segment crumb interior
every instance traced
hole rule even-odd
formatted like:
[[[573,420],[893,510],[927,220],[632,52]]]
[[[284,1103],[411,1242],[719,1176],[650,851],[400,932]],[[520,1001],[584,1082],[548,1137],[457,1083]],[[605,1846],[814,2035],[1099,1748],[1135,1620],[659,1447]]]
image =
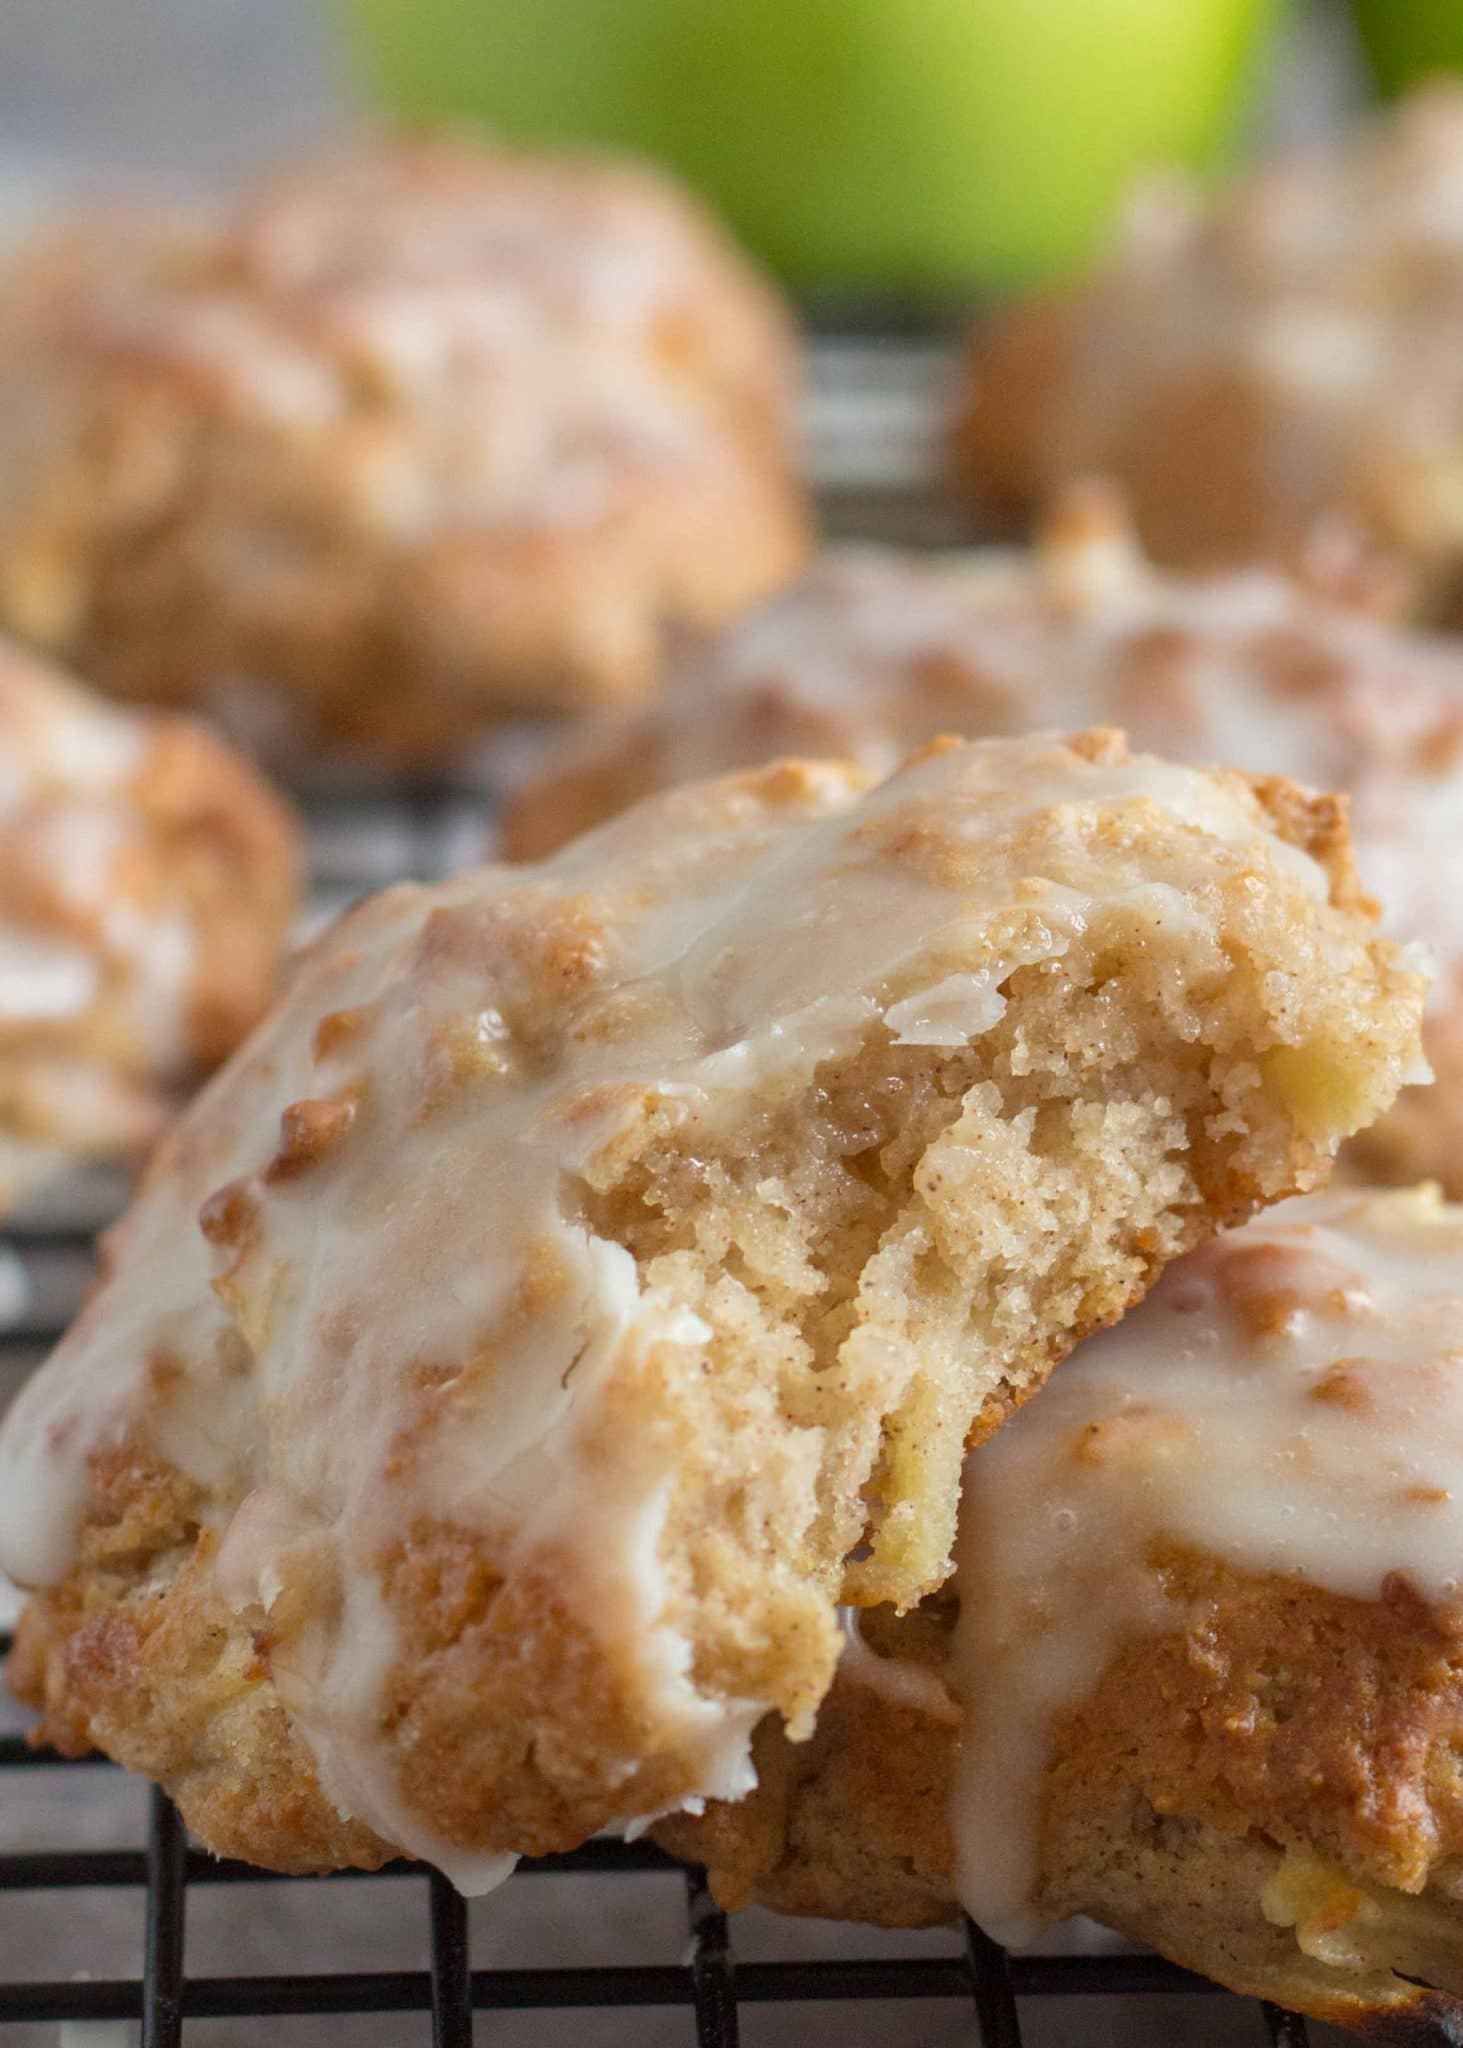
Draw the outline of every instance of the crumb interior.
[[[908,1609],[949,1574],[963,1454],[1031,1391],[1080,1335],[1119,1316],[1161,1265],[1219,1221],[1316,1178],[1325,1163],[1321,1126],[1345,1121],[1360,1074],[1339,1057],[1323,994],[1312,1002],[1304,1042],[1266,1048],[1284,1004],[1243,964],[1186,974],[1176,953],[1156,947],[1145,961],[1092,959],[1079,977],[1064,960],[1023,967],[1009,979],[1001,1022],[958,1049],[897,1045],[877,1026],[852,1053],[820,1067],[811,1103],[803,1092],[712,1141],[699,1123],[664,1123],[633,1156],[579,1191],[587,1226],[632,1250],[647,1289],[696,1314],[712,1333],[704,1348],[666,1360],[672,1406],[686,1423],[682,1470],[663,1551],[679,1597],[694,1608],[695,1681],[715,1694],[761,1687],[803,1728],[826,1676],[788,1653],[830,1598]]]

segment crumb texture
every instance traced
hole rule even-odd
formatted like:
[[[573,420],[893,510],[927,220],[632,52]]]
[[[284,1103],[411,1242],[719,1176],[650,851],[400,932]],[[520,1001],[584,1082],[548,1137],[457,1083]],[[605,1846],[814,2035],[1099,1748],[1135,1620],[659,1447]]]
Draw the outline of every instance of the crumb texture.
[[[1106,733],[929,748],[877,787],[850,765],[791,763],[659,796],[545,863],[390,891],[347,916],[306,958],[270,1021],[179,1127],[111,1246],[109,1280],[0,1432],[0,1563],[35,1587],[17,1671],[63,1740],[97,1742],[168,1782],[205,1841],[288,1869],[369,1860],[397,1844],[481,1885],[502,1853],[562,1847],[604,1825],[749,1788],[751,1730],[771,1710],[806,1735],[838,1660],[837,1600],[910,1608],[949,1576],[962,1462],[1085,1332],[1117,1319],[1171,1257],[1259,1204],[1323,1178],[1339,1140],[1386,1104],[1415,1055],[1422,986],[1356,895],[1342,813],[1332,801],[1140,757]]]
[[[1284,1205],[1179,1260],[1122,1326],[1093,1338],[1002,1436],[970,1455],[957,1575],[944,1592],[903,1618],[880,1609],[845,1656],[811,1742],[793,1745],[773,1723],[758,1731],[760,1785],[750,1800],[661,1824],[667,1846],[708,1862],[721,1897],[899,1925],[937,1922],[962,1904],[1005,1938],[1084,1912],[1234,1987],[1361,2030],[1437,2018],[1456,2029],[1463,1986],[1463,1794],[1456,1762],[1463,1731],[1463,1610],[1456,1576],[1458,1495],[1444,1483],[1463,1455],[1463,1389],[1456,1344],[1463,1215],[1428,1189],[1379,1195],[1347,1190]]]
[[[941,732],[976,738],[1111,722],[1125,727],[1135,745],[1181,760],[1281,773],[1310,788],[1346,790],[1361,882],[1382,903],[1385,930],[1428,944],[1438,968],[1425,1040],[1437,1087],[1411,1090],[1364,1139],[1358,1166],[1404,1185],[1428,1176],[1463,1194],[1463,903],[1453,877],[1463,854],[1463,656],[1451,639],[1405,631],[1329,591],[1269,569],[1184,577],[1159,572],[1144,558],[1111,494],[1088,488],[1069,493],[1032,554],[998,551],[930,556],[854,547],[829,550],[797,586],[682,665],[662,699],[640,711],[605,717],[555,747],[510,805],[502,841],[509,858],[536,857],[658,788],[792,754],[839,754],[878,774]]]

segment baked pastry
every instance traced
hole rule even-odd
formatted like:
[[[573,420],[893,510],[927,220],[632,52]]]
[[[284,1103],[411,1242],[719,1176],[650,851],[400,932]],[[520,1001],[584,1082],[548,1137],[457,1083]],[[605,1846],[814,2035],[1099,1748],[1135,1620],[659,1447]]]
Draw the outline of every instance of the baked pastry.
[[[188,1085],[237,1045],[274,993],[299,885],[296,832],[287,811],[249,767],[204,729],[182,718],[144,715],[107,706],[17,649],[0,644],[0,1207],[74,1159],[130,1158],[140,1153]]]
[[[1135,744],[1178,759],[1275,770],[1311,787],[1348,790],[1360,876],[1382,901],[1388,929],[1427,940],[1438,966],[1426,1043],[1438,1086],[1410,1091],[1361,1141],[1364,1170],[1403,1182],[1431,1176],[1463,1195],[1463,652],[1449,640],[1405,633],[1331,591],[1264,570],[1184,580],[1155,571],[1138,551],[1111,494],[1089,488],[1069,494],[1033,555],[1004,551],[920,556],[866,548],[828,551],[799,584],[683,665],[664,697],[639,713],[599,721],[552,753],[507,808],[502,840],[509,857],[534,857],[655,788],[792,753],[841,754],[878,773],[940,731],[979,736],[1110,722],[1126,727]]]
[[[771,1724],[758,1736],[759,1789],[748,1801],[662,1825],[673,1848],[709,1860],[722,1899],[911,1926],[951,1918],[957,1897],[994,1935],[1017,1942],[1070,1913],[1086,1913],[1233,1987],[1383,2038],[1415,2040],[1427,2015],[1451,2041],[1463,2023],[1463,1597],[1463,1347],[1463,1211],[1421,1191],[1338,1191],[1283,1206],[1186,1257],[1122,1325],[1091,1340],[1013,1424],[969,1459],[957,1571],[951,1591],[899,1621],[885,1609],[856,1630],[812,1742],[796,1748]]]
[[[794,335],[782,305],[690,200],[652,173],[601,161],[520,154],[444,137],[371,141],[214,210],[82,224],[38,242],[0,278],[0,621],[118,694],[207,706],[292,762],[300,744],[364,748],[410,760],[447,756],[492,719],[636,697],[653,685],[670,635],[716,624],[793,572],[805,550],[806,512],[794,465]]]
[[[1072,288],[1020,303],[972,336],[954,455],[959,481],[985,516],[1024,523],[1060,483],[1097,472],[1117,480],[1131,499],[1143,538],[1161,560],[1188,565],[1298,553],[1322,524],[1339,519],[1374,551],[1407,567],[1420,614],[1453,625],[1463,618],[1463,509],[1456,482],[1463,423],[1463,380],[1456,337],[1463,314],[1463,243],[1456,196],[1463,173],[1463,88],[1437,86],[1363,129],[1346,143],[1251,172],[1211,203],[1170,184],[1139,197],[1118,247],[1096,273]]]
[[[661,796],[541,865],[392,890],[353,912],[306,957],[275,1015],[169,1139],[109,1249],[109,1278],[0,1432],[0,1569],[33,1588],[13,1676],[56,1743],[100,1747],[163,1781],[207,1844],[285,1870],[377,1863],[399,1845],[479,1887],[501,1874],[503,1853],[566,1847],[602,1827],[747,1788],[750,1731],[769,1709],[806,1733],[838,1659],[837,1598],[911,1603],[947,1576],[965,1441],[991,1431],[1083,1331],[1119,1316],[1168,1257],[1257,1204],[1322,1177],[1338,1140],[1385,1105],[1416,1051],[1421,978],[1369,928],[1335,801],[1132,756],[1115,733],[932,748],[876,789],[850,765],[790,763]]]

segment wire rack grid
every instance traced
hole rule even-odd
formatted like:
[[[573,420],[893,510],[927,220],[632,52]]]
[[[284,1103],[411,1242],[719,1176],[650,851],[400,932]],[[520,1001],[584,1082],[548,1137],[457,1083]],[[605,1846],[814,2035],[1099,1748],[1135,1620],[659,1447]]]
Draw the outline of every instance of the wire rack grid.
[[[352,2018],[331,2040],[355,2042],[357,2016],[403,2015],[386,2040],[470,2048],[480,2014],[479,2040],[514,2041],[503,2015],[553,2012],[586,2014],[576,2038],[597,2043],[616,2009],[678,2011],[698,2048],[735,2048],[753,2014],[778,2007],[777,2042],[806,2039],[800,2013],[835,2005],[838,2043],[889,2042],[882,2015],[901,2001],[942,2016],[917,2038],[1015,2048],[1031,2036],[1033,2011],[1063,2000],[1061,2040],[1118,2042],[1117,2004],[1182,1994],[1187,2009],[1205,2006],[1204,2042],[1306,2044],[1304,2020],[1227,1994],[1152,1955],[1127,1951],[1010,1955],[971,1926],[939,1952],[848,1931],[831,1955],[812,1940],[781,1960],[739,1959],[731,1926],[696,1869],[680,1869],[650,1843],[596,1840],[571,1853],[525,1862],[514,1885],[573,1875],[613,1889],[650,1872],[684,1888],[684,1936],[674,1960],[656,1963],[565,1960],[543,1965],[472,1967],[467,1905],[439,1874],[408,1863],[323,1880],[282,1878],[198,1851],[163,1793],[151,1790],[141,1846],[45,1848],[45,1820],[0,1845],[0,1948],[7,1910],[24,1894],[69,1899],[113,1891],[134,1900],[141,1918],[140,1973],[0,1978],[0,2042],[61,2039],[62,2048],[111,2048],[139,2038],[144,2048],[173,2048],[209,2020],[241,2023],[227,2041],[274,2041],[289,2017]],[[814,350],[809,439],[829,531],[926,545],[959,537],[931,480],[935,423],[948,354],[930,341],[854,335],[822,339]],[[378,1886],[393,1879],[413,1897],[419,1968],[297,1968],[226,1975],[188,1969],[189,1904],[227,1887],[235,1919],[252,1913],[270,1886],[305,1895],[307,1911],[339,1887]],[[431,877],[464,865],[482,844],[491,790],[446,789],[318,795],[308,806],[315,921],[358,894],[403,874]],[[94,1232],[118,1196],[106,1182],[70,1189],[62,1203],[18,1222],[6,1247],[6,1327],[0,1339],[0,1399],[17,1384],[66,1324],[92,1265]],[[100,1759],[65,1760],[31,1748],[16,1722],[0,1739],[0,1816],[20,1785],[50,1775],[41,1814],[62,1815],[83,1782],[121,1774]]]

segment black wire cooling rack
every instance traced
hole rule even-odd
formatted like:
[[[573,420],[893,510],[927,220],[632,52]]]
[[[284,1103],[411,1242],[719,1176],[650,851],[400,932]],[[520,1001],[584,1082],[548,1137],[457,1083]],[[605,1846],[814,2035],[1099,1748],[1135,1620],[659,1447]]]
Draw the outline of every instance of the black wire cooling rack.
[[[340,1873],[327,1880],[282,1878],[192,1849],[171,1802],[153,1789],[145,1848],[67,1852],[25,1851],[0,1856],[0,1893],[118,1886],[144,1889],[144,1959],[141,1979],[6,1983],[0,1987],[0,2022],[140,2020],[142,2048],[172,2048],[183,2041],[187,2019],[400,2013],[429,2015],[432,2048],[472,2048],[474,2012],[629,2007],[688,2007],[697,2048],[736,2048],[740,2006],[771,2003],[791,2007],[811,2001],[955,2000],[973,2009],[978,2039],[988,2048],[1020,2048],[1022,1999],[1181,1994],[1226,1997],[1208,1982],[1150,1955],[1013,1957],[967,1924],[964,1956],[737,1963],[728,1923],[694,1867],[683,1872],[690,1943],[684,1962],[672,1965],[470,1969],[465,1903],[440,1874],[398,1863],[375,1873]],[[190,1887],[369,1883],[404,1873],[420,1884],[429,1968],[416,1971],[330,1971],[262,1976],[190,1976],[185,1967],[186,1906]],[[568,1854],[524,1862],[513,1881],[572,1872],[612,1880],[627,1873],[678,1869],[652,1845],[596,1841]],[[0,1771],[52,1765],[69,1770],[111,1768],[88,1759],[66,1764],[12,1736],[0,1742]],[[1263,2005],[1264,2028],[1276,2044],[1305,2044],[1305,2021]],[[851,2019],[849,2042],[863,2038]]]
[[[728,1919],[716,1906],[698,1869],[683,1871],[690,1942],[684,1962],[667,1965],[471,1969],[465,1903],[445,1879],[416,1865],[395,1864],[375,1873],[341,1873],[327,1880],[282,1878],[192,1849],[171,1802],[153,1790],[145,1848],[66,1852],[24,1851],[0,1856],[0,1893],[126,1886],[144,1891],[144,1961],[140,1979],[15,1982],[0,1985],[0,2023],[140,2021],[141,2048],[176,2048],[190,2019],[417,2014],[429,2022],[413,2039],[430,2039],[434,2048],[471,2048],[475,2013],[557,2009],[601,2013],[613,2008],[690,2008],[686,2039],[701,2048],[737,2048],[741,2007],[771,2003],[789,2009],[783,2039],[795,2040],[796,2007],[807,2002],[839,2001],[853,2008],[891,1999],[960,2001],[974,2016],[974,2035],[987,2048],[1021,2048],[1021,2001],[1052,1996],[1090,1998],[1179,1993],[1228,1998],[1212,1984],[1150,1955],[1011,1956],[968,1924],[963,1956],[737,1963]],[[260,1976],[189,1976],[185,1961],[187,1896],[195,1887],[372,1883],[406,1873],[419,1885],[428,1968],[412,1971],[328,1971]],[[597,1841],[569,1854],[524,1862],[512,1883],[551,1873],[592,1874],[607,1884],[628,1873],[678,1869],[652,1845]],[[1259,2009],[1269,2041],[1298,2048],[1308,2040],[1304,2021],[1267,2004]],[[0,1771],[59,1764],[15,1736],[0,1743]],[[1257,2038],[1246,2002],[1235,1999],[1235,2041]],[[877,2019],[864,2030],[850,2012],[848,2043],[880,2038]],[[67,1771],[112,1768],[86,1760],[59,1766]],[[1106,2038],[1100,2019],[1085,2038]]]
[[[927,2009],[942,2041],[977,2040],[987,2048],[1021,2048],[1024,2007],[1063,1999],[1063,2041],[1112,2044],[1121,2038],[1115,2001],[1192,1994],[1207,2001],[1205,2042],[1306,2044],[1304,2020],[1221,1992],[1209,1982],[1143,1952],[1010,1955],[971,1926],[941,1954],[849,1928],[832,1955],[807,1924],[787,1923],[792,1957],[738,1960],[732,1924],[713,1901],[701,1871],[679,1867],[648,1842],[593,1841],[575,1852],[525,1862],[511,1883],[537,1885],[556,1875],[592,1878],[597,1889],[577,1925],[605,1919],[606,1901],[632,1877],[653,1873],[684,1890],[685,1932],[674,1962],[566,1960],[527,1966],[472,1967],[467,1905],[441,1875],[409,1862],[325,1879],[284,1879],[192,1848],[169,1800],[151,1791],[144,1838],[132,1847],[39,1848],[85,1784],[122,1775],[101,1759],[66,1760],[31,1748],[19,1732],[0,1735],[0,1818],[10,1811],[18,1785],[49,1784],[14,1847],[0,1846],[0,1950],[7,1911],[23,1897],[54,1899],[56,1923],[66,1915],[62,1895],[120,1893],[137,1904],[142,1930],[140,1974],[0,1979],[0,2048],[22,2027],[26,2039],[79,2047],[140,2038],[142,2048],[173,2048],[209,2020],[245,2023],[227,2041],[271,2042],[289,2016],[338,2017],[329,2041],[354,2043],[363,2016],[414,2015],[386,2040],[472,2048],[475,2014],[495,2015],[478,2037],[509,2043],[504,2015],[570,2011],[587,2016],[576,2039],[597,2044],[614,2011],[684,2012],[684,2039],[705,2048],[737,2048],[743,2012],[776,2006],[778,2044],[802,2040],[800,2012],[835,2005],[839,2048],[891,2039],[883,2017],[898,2000]],[[815,348],[810,437],[828,526],[835,532],[914,543],[955,539],[949,513],[929,487],[931,430],[944,356],[927,342],[849,336]],[[188,1969],[189,1900],[228,1887],[235,1925],[246,1924],[269,1886],[287,1886],[309,1919],[335,1889],[394,1881],[414,1900],[420,1968],[255,1969],[230,1975]],[[433,877],[470,862],[482,844],[491,791],[448,789],[318,795],[308,806],[314,920],[402,874]],[[81,1192],[9,1234],[9,1307],[0,1341],[0,1403],[65,1325],[92,1265],[94,1230],[116,1198],[114,1189]],[[309,1948],[329,1960],[330,1927]],[[394,1930],[410,1944],[411,1929],[393,1909]]]

